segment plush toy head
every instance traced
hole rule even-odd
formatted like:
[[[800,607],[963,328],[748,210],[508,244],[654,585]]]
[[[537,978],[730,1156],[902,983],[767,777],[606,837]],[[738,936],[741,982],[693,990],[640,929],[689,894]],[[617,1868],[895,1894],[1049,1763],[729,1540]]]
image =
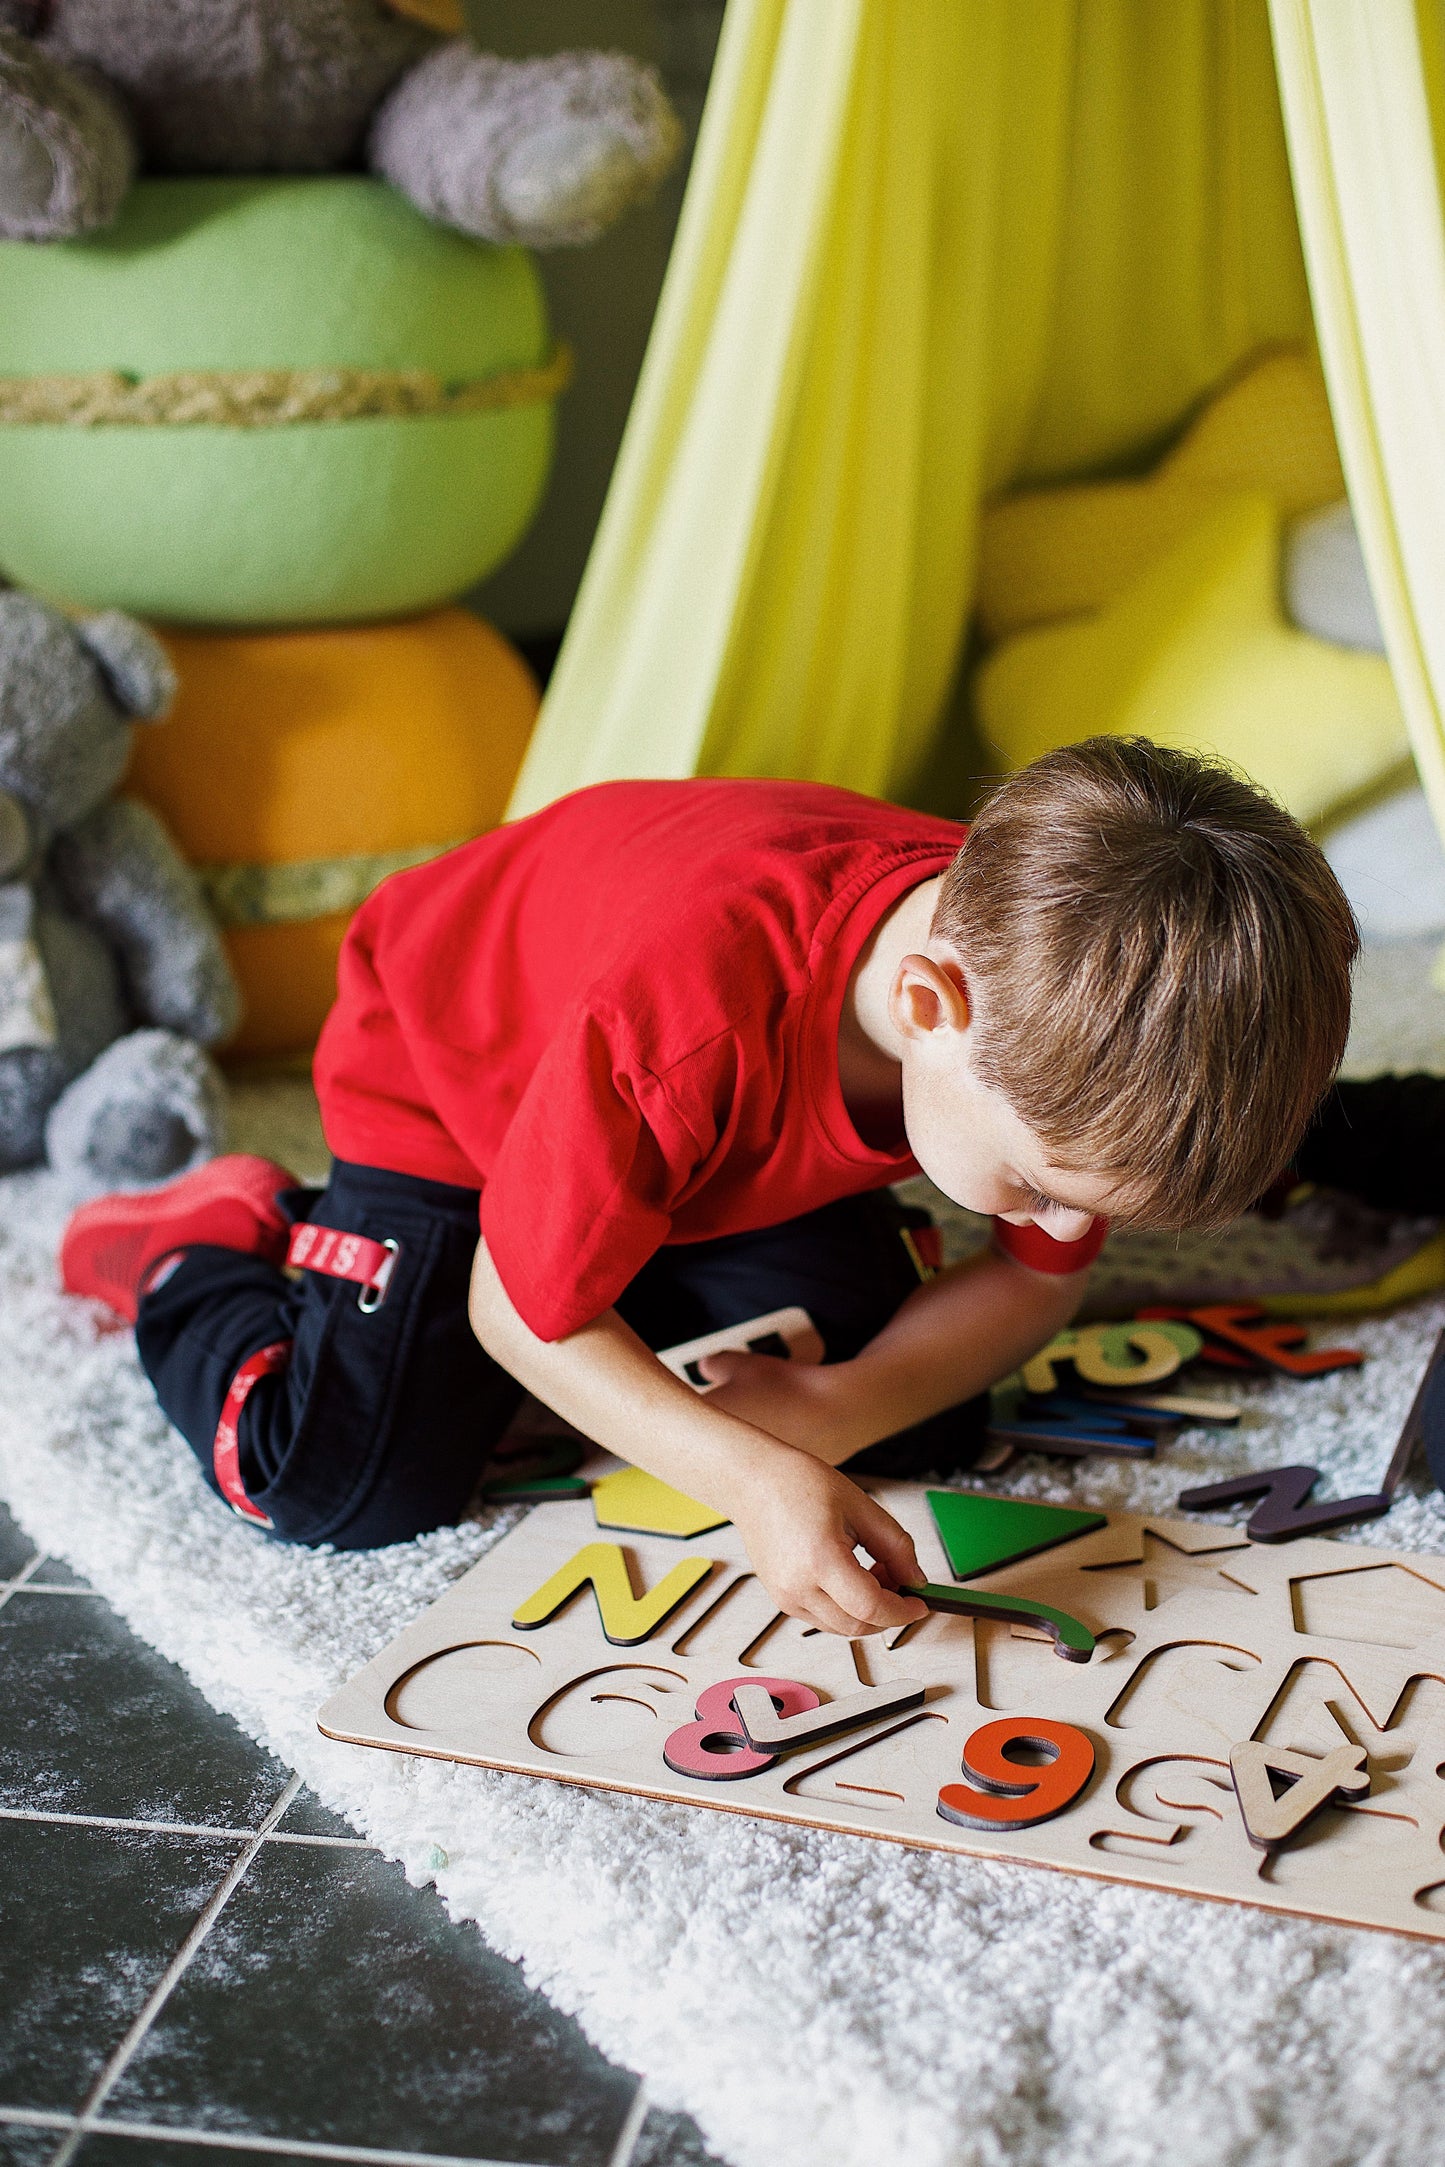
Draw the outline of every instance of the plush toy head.
[[[131,744],[130,718],[155,719],[167,709],[175,692],[174,672],[162,647],[138,622],[112,611],[77,625],[29,595],[0,591],[0,879],[13,878],[59,832],[73,825],[111,795],[126,768]]]

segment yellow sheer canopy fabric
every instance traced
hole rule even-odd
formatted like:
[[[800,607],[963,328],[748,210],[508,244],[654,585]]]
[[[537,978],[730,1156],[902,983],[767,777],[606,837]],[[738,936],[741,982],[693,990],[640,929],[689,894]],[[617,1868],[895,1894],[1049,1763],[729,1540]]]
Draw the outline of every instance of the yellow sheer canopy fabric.
[[[1010,482],[1101,471],[1149,456],[1228,370],[1260,346],[1311,335],[1265,0],[731,0],[673,257],[612,487],[563,651],[511,809],[519,814],[593,779],[695,772],[807,776],[905,798],[918,784],[954,674],[971,607],[979,501]]]
[[[1320,347],[1350,496],[1416,761],[1438,826],[1445,834],[1445,224],[1442,220],[1438,126],[1445,105],[1439,0],[1270,0],[1280,81]]]

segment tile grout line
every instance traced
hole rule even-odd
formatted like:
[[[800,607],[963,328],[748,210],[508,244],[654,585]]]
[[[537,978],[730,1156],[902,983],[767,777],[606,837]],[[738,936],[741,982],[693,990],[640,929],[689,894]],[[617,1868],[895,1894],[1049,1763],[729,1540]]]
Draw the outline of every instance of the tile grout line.
[[[236,2130],[192,2128],[133,2121],[123,2117],[99,2119],[82,2131],[76,2118],[63,2113],[0,2107],[0,2129],[7,2123],[17,2127],[74,2131],[76,2135],[97,2134],[222,2150],[249,2151],[261,2156],[298,2157],[340,2163],[356,2163],[356,2167],[530,2167],[528,2162],[499,2162],[480,2155],[458,2155],[345,2146],[316,2140],[276,2137]]]
[[[8,1820],[213,1839],[248,1844],[260,1833],[256,1829],[200,1824],[185,1824],[19,1807],[0,1806],[0,1821]],[[263,1839],[268,1844],[341,1848],[374,1849],[365,1839],[285,1831],[266,1834]]]
[[[644,2079],[639,2079],[633,2099],[620,2130],[607,2167],[630,2167],[646,2120],[649,2104]]]
[[[38,1569],[43,1554],[38,1552],[21,1571],[21,1572],[8,1582],[0,1585],[0,1610],[6,1605],[12,1595],[24,1588]]]
[[[303,1787],[300,1774],[292,1776],[254,1836],[248,1841],[216,1887],[120,2043],[102,2069],[81,2106],[75,2124],[54,2155],[49,2167],[66,2167],[95,2121],[104,2101],[121,2077],[166,2001],[259,1852],[265,1840]]]

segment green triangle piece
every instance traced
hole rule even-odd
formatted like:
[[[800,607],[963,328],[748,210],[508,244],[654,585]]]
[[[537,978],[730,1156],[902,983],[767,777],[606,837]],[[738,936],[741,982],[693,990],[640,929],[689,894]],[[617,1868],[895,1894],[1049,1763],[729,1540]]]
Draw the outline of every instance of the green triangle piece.
[[[948,1490],[928,1490],[927,1499],[952,1572],[957,1580],[966,1580],[1030,1556],[1108,1525],[1104,1514],[1013,1499]]]

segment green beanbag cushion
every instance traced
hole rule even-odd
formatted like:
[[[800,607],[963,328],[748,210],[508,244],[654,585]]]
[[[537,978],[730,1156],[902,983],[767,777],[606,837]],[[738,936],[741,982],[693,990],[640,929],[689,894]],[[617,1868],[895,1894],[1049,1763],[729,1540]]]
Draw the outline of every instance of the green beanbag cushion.
[[[1383,656],[1333,644],[1296,629],[1283,615],[1280,590],[1281,524],[1277,505],[1267,496],[1244,492],[1201,511],[1195,524],[1096,613],[1020,634],[997,647],[977,673],[976,701],[983,732],[1007,768],[1021,767],[1043,751],[1100,733],[1145,736],[1167,746],[1220,754],[1269,790],[1304,822],[1313,823],[1408,759],[1408,741],[1390,670]]]
[[[565,378],[565,357],[552,355],[539,279],[523,250],[487,246],[430,223],[383,182],[360,176],[140,181],[114,227],[80,241],[0,244],[0,566],[11,579],[71,604],[120,607],[164,621],[239,625],[358,621],[422,610],[453,598],[497,566],[525,532],[546,480],[553,442],[552,401]]]

